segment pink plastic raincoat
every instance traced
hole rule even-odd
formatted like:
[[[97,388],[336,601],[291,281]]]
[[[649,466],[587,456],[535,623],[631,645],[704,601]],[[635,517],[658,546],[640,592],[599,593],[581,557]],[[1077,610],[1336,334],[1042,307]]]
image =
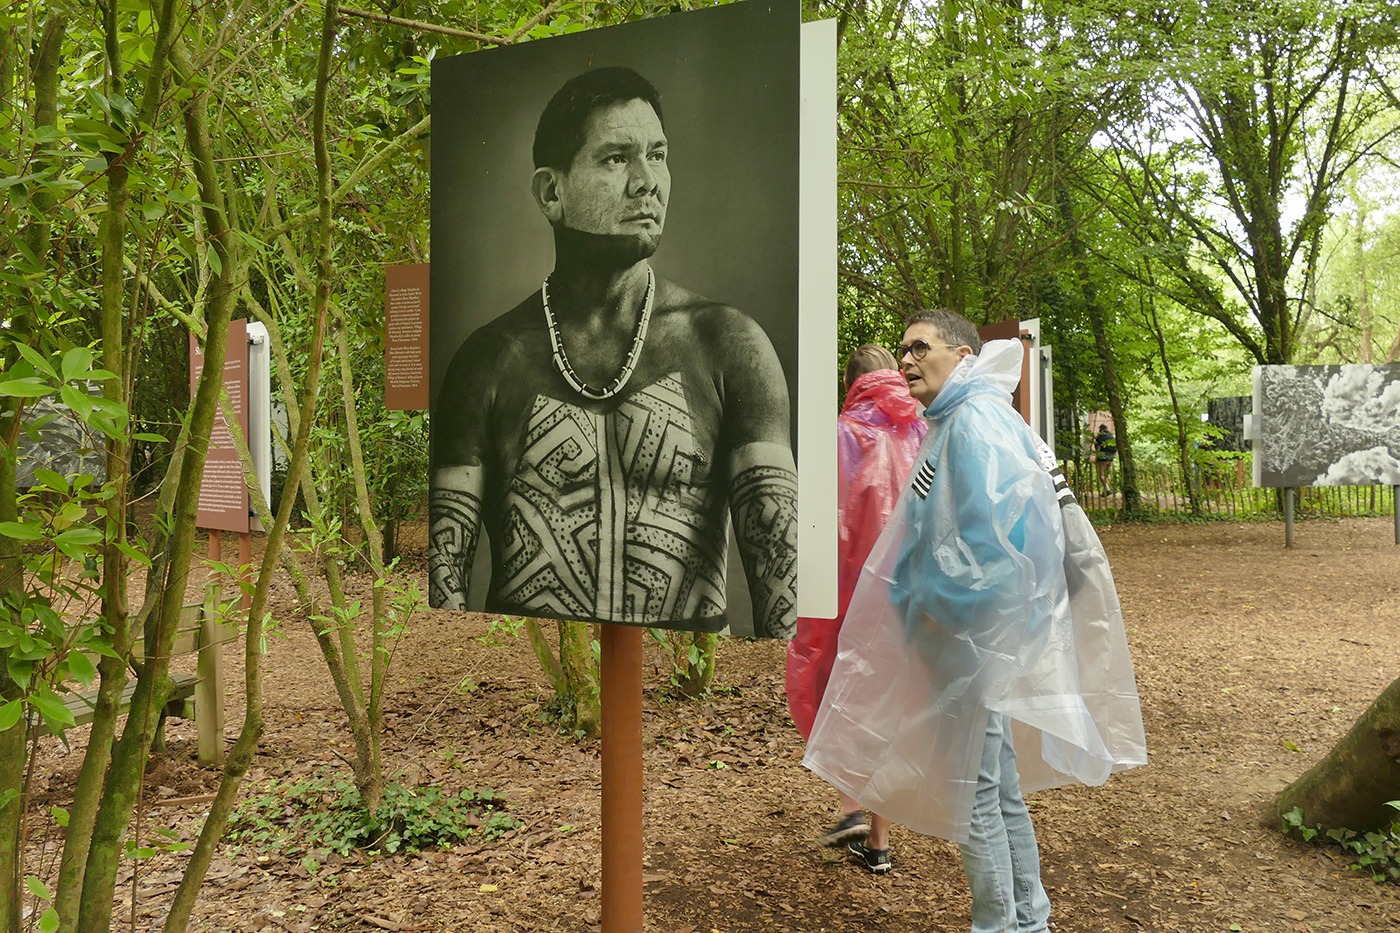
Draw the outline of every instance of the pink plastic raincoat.
[[[862,567],[894,507],[926,431],[919,404],[910,396],[904,375],[894,370],[880,370],[860,375],[850,387],[838,422],[839,492],[838,505],[839,589],[838,618],[830,620],[799,618],[795,638],[789,642],[786,675],[788,702],[795,724],[805,739],[810,733],[836,655],[838,635]]]

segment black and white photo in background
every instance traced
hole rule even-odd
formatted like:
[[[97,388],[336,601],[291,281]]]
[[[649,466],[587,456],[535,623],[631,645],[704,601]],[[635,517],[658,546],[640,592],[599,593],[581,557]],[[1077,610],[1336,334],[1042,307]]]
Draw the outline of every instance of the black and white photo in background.
[[[435,61],[432,225],[430,599],[432,606],[717,632],[728,623],[734,587],[746,586],[755,634],[788,638],[795,624],[796,486],[793,434],[797,366],[799,10],[796,0],[752,1]],[[730,518],[745,580],[728,574]]]
[[[1349,485],[1400,485],[1400,363],[1310,366],[1278,365],[1255,367],[1254,411],[1259,413],[1254,433],[1255,484],[1264,487],[1293,487]]]

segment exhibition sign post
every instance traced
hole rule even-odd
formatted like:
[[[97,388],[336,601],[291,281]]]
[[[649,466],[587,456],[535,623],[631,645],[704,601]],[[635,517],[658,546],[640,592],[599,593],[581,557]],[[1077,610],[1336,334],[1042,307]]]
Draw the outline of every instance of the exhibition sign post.
[[[602,933],[641,933],[643,928],[642,649],[644,628],[791,638],[798,617],[831,618],[837,613],[835,424],[826,391],[797,389],[809,379],[826,389],[836,348],[836,33],[834,20],[803,25],[797,0],[764,0],[693,11],[434,60],[431,85],[443,119],[434,122],[430,329],[413,323],[427,292],[407,278],[386,285],[386,377],[413,381],[416,334],[431,332],[427,397],[433,435],[430,487],[429,605],[599,624],[602,731]],[[589,330],[610,314],[628,326]]]
[[[1253,412],[1244,418],[1245,436],[1250,442],[1253,455],[1253,481],[1256,486],[1285,489],[1285,547],[1293,547],[1295,489],[1311,486],[1385,485],[1400,493],[1400,363],[1297,366],[1292,364],[1253,367]],[[1393,500],[1396,545],[1400,545],[1400,494]]]
[[[601,801],[601,926],[603,933],[640,933],[643,927],[643,819],[642,710],[643,628],[633,626],[601,625],[600,690],[602,722]]]
[[[240,432],[248,445],[260,486],[265,491],[270,488],[271,447],[270,440],[270,363],[266,327],[240,319],[229,322],[223,385]],[[223,532],[239,533],[238,566],[246,568],[251,564],[251,530],[262,527],[250,516],[249,487],[222,402],[215,415],[200,491],[196,526],[208,530],[208,559],[213,563],[223,562]],[[198,755],[201,765],[222,765],[224,755],[223,736],[224,717],[222,648],[228,627],[221,618],[222,574],[211,570],[201,611],[195,701],[200,721]],[[193,395],[204,368],[204,356],[193,333],[190,337],[190,382]],[[246,588],[242,593],[240,606],[246,618],[251,598]]]

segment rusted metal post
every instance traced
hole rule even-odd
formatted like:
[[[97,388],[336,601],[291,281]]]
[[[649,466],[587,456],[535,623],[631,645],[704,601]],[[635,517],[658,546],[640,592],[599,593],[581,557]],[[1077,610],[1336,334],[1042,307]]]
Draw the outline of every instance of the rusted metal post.
[[[600,693],[602,720],[602,840],[601,933],[643,933],[642,734],[642,678],[643,628],[633,626],[609,624],[601,626]]]
[[[1293,487],[1285,487],[1285,546],[1290,549],[1293,547],[1294,527],[1294,495],[1295,491]]]

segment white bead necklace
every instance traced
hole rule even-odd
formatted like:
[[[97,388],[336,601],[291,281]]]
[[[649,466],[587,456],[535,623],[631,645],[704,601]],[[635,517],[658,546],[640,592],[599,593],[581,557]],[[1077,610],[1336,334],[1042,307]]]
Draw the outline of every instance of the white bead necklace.
[[[612,397],[622,390],[635,370],[646,336],[652,311],[655,288],[655,278],[653,270],[647,265],[648,280],[642,310],[625,363],[621,371],[609,386],[601,390],[593,389],[577,377],[567,358],[560,333],[549,305],[547,277],[542,286],[542,301],[550,338],[554,364],[569,386],[587,398],[595,400],[604,400]]]

